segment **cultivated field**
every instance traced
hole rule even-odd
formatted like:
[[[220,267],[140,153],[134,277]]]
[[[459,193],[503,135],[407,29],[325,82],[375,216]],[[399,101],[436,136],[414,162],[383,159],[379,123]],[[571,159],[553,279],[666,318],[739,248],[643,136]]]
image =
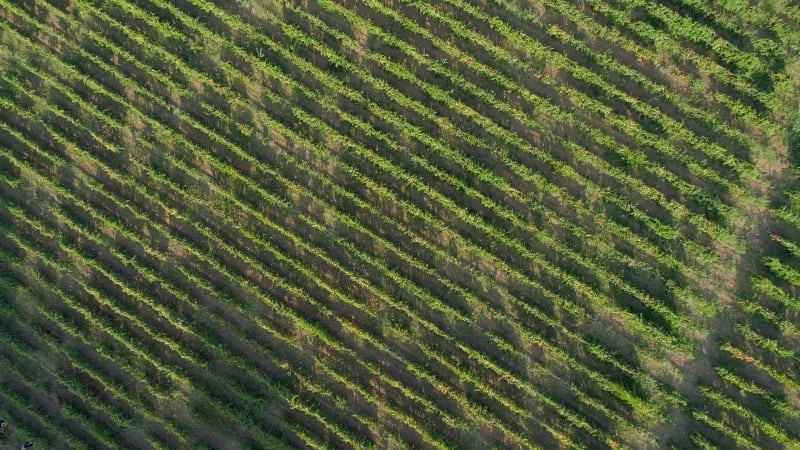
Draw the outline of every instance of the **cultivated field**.
[[[0,448],[16,448],[30,440],[38,449],[315,448],[439,449],[544,448],[800,448],[800,3],[794,0],[306,0],[0,0],[0,416],[8,425],[0,436]]]

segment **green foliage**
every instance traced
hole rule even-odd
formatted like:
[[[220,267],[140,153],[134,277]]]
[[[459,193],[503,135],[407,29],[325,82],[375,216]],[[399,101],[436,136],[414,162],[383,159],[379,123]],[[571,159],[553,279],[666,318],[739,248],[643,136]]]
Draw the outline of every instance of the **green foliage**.
[[[745,1],[712,6],[696,1],[569,2],[367,1],[253,2],[87,0],[23,3],[0,1],[0,305],[7,314],[0,315],[0,412],[13,423],[13,435],[55,448],[527,448],[790,447],[798,445],[796,347],[800,249],[790,233],[797,220],[793,194],[773,195],[768,186],[789,186],[788,161],[766,161],[766,148],[783,139],[794,156],[796,117],[786,113],[797,32],[791,9],[741,16]],[[771,213],[765,205],[785,196],[789,206]]]

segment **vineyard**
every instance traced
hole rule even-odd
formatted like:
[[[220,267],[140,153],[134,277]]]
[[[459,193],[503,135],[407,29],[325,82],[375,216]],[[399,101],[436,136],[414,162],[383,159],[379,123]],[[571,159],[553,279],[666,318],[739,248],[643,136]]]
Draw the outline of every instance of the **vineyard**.
[[[795,0],[308,0],[0,0],[0,420],[0,448],[17,448],[28,440],[38,449],[311,448],[315,449],[800,448],[800,4]]]

